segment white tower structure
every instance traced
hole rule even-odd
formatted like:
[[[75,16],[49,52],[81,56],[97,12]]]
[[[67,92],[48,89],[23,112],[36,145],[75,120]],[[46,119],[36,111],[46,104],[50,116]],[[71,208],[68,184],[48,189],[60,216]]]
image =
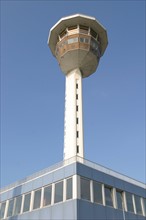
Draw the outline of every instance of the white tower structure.
[[[77,155],[84,158],[83,128],[82,100],[82,79],[89,76],[96,71],[100,58],[103,54],[106,48],[108,43],[106,30],[95,18],[80,14],[76,14],[71,16],[65,17],[59,20],[51,29],[49,34],[48,43],[53,55],[57,58],[61,69],[66,77],[65,107],[64,132],[64,160],[68,159]]]

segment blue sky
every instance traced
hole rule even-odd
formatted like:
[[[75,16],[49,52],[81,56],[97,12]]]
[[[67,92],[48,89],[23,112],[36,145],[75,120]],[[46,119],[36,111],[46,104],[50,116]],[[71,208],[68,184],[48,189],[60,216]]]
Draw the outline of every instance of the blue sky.
[[[1,187],[23,178],[62,160],[63,156],[64,116],[64,104],[65,78],[60,69],[56,60],[52,55],[47,45],[47,40],[50,28],[62,17],[78,13],[86,14],[97,18],[107,30],[109,43],[106,51],[100,62],[98,69],[92,76],[83,80],[83,94],[84,138],[85,158],[95,162],[138,180],[144,182],[146,178],[145,173],[146,158],[145,139],[145,29],[145,1],[64,1],[1,1]]]

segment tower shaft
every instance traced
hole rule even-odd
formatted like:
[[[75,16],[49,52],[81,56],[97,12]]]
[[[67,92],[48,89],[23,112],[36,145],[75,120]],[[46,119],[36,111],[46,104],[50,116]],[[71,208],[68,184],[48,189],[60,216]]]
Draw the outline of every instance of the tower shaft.
[[[77,155],[81,157],[84,157],[83,141],[83,126],[82,105],[82,76],[81,72],[79,68],[78,68],[69,72],[66,76],[66,81],[65,102],[65,111],[64,132],[64,160],[68,159]]]

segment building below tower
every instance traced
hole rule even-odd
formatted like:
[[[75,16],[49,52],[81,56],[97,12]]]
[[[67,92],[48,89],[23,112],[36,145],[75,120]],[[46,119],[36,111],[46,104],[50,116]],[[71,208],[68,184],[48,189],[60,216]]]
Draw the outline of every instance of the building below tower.
[[[40,220],[70,220],[92,219],[107,220],[118,220],[127,219],[144,220],[146,215],[146,185],[142,183],[104,167],[76,156],[65,161],[63,161],[53,166],[43,170],[11,185],[2,189],[1,188],[0,219],[27,220],[35,219]]]

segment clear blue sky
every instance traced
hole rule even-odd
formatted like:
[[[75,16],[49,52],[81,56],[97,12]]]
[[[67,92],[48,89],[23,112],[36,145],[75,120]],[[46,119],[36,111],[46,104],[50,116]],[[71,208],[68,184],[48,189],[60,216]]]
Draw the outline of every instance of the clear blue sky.
[[[105,166],[138,180],[144,182],[146,178],[145,170],[146,160],[145,137],[145,24],[145,1],[91,1],[1,1],[1,187],[23,178],[51,165],[62,160],[63,156],[64,116],[64,104],[65,78],[60,69],[56,60],[52,55],[47,45],[47,40],[50,28],[62,17],[77,13],[86,14],[97,18],[107,30],[109,43],[106,51],[100,62],[99,67],[93,75],[83,80],[84,131],[84,136],[85,158]]]

